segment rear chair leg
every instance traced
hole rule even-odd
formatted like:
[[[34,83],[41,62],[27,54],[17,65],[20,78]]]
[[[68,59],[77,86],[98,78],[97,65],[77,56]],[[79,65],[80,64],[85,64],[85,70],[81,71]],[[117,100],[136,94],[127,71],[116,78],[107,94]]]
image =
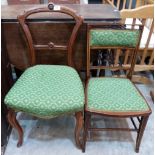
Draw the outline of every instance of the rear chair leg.
[[[147,123],[149,116],[144,116],[141,118],[141,122],[140,123],[138,132],[136,142],[136,149],[135,150],[137,154],[139,152],[139,148],[141,143],[142,137]]]
[[[90,123],[91,119],[91,115],[86,112],[85,111],[84,124],[84,128],[83,137],[83,141],[82,152],[85,152],[86,144],[88,133],[88,128],[90,127],[91,121]]]
[[[15,128],[18,132],[18,140],[17,147],[18,147],[22,146],[23,140],[23,131],[21,127],[16,119],[16,115],[14,110],[10,109],[9,109],[7,117],[8,119],[8,121],[13,128]]]
[[[80,134],[82,130],[83,126],[83,113],[81,112],[76,112],[75,114],[76,120],[75,133],[75,141],[78,148],[82,149],[82,143],[80,141]]]

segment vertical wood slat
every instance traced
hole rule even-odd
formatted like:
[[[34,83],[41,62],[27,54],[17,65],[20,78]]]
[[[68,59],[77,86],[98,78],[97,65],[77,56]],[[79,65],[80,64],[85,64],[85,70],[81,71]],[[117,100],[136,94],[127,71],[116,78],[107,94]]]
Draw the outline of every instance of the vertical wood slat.
[[[136,18],[133,18],[132,24],[132,28],[130,29],[134,29],[134,25],[136,24]]]
[[[119,11],[120,4],[120,0],[117,0],[117,8]]]
[[[131,64],[131,63],[133,59],[134,54],[134,50],[130,50],[130,57],[128,58],[130,58],[128,63]]]
[[[129,9],[133,8],[132,7],[132,0],[130,0],[129,5]]]
[[[118,65],[119,59],[119,57],[121,53],[121,49],[116,49],[116,54],[114,62],[115,65]]]
[[[141,2],[142,1],[138,0],[136,2],[136,8],[140,6],[141,6]]]
[[[136,8],[144,5],[147,4],[146,2],[150,1],[148,0],[136,0]]]
[[[107,3],[116,8],[116,6],[114,4],[114,0],[106,0],[106,4]],[[102,0],[102,4],[103,2],[105,0]]]
[[[154,57],[154,52],[153,50],[149,61],[149,65],[152,65]]]
[[[128,61],[130,50],[126,50],[125,53],[124,63],[122,64],[126,65],[128,62]]]
[[[90,59],[90,48],[89,43],[90,39],[89,41],[90,37],[89,39],[89,34],[87,30],[87,57],[86,55],[87,59],[87,63],[86,61],[87,65],[86,68],[87,66],[86,75],[86,79],[87,81],[90,76],[90,64],[91,66],[90,62],[91,64]],[[88,30],[88,27],[87,28]]]
[[[121,9],[125,9],[126,4],[126,0],[124,0],[123,3],[123,8]]]
[[[148,36],[146,44],[142,57],[141,63],[139,64],[143,65],[145,60],[148,48],[151,37],[153,32],[154,26],[153,22],[154,24],[154,20],[152,20],[151,28]]]

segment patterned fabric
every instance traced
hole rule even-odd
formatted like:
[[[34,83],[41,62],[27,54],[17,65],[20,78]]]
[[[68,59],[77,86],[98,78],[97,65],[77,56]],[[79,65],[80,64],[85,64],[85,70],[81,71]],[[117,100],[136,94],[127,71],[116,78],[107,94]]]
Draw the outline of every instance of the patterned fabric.
[[[87,107],[91,110],[91,109],[104,111],[115,112],[128,112],[133,111],[131,112],[145,111],[149,110],[149,108],[147,104],[143,98],[137,90],[133,85],[131,81],[127,79],[119,78],[91,78],[88,85],[88,103]]]
[[[139,30],[111,30],[99,29],[95,29],[90,31],[90,46],[119,46],[132,47],[136,47],[137,43],[138,43],[139,35]]]
[[[17,110],[18,111],[22,111],[41,117],[53,117],[67,113],[70,113],[79,111],[83,110],[84,102],[84,93],[83,86],[78,74],[77,73],[73,68],[65,66],[49,65],[36,65],[36,66],[28,68],[22,75],[14,85],[8,93],[5,98],[5,102],[7,106]]]

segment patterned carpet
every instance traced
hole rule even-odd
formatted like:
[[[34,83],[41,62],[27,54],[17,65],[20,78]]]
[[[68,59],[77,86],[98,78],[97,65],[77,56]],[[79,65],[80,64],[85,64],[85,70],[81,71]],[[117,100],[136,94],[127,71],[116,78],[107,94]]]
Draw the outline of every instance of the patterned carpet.
[[[134,150],[135,148],[135,143],[136,133],[132,132],[118,132],[114,131],[94,132],[90,134],[89,139],[87,143],[86,149],[86,153],[83,154],[79,149],[75,147],[74,136],[74,126],[75,122],[73,116],[67,116],[53,119],[49,120],[38,120],[30,116],[26,115],[22,113],[18,113],[18,118],[24,130],[24,142],[22,147],[18,148],[16,147],[17,139],[17,134],[15,130],[12,131],[5,153],[5,155],[95,155],[138,155]],[[153,155],[154,149],[154,139],[153,141],[154,133],[154,125],[153,120],[154,118],[152,113],[149,119],[142,141],[139,154],[140,155]],[[132,126],[130,120],[124,119],[105,118],[101,119],[101,117],[95,117],[92,119],[97,120],[93,125],[96,126],[121,127],[125,127]],[[143,85],[139,85],[138,87],[144,95],[153,111],[153,105],[152,100],[149,94],[151,89],[154,88],[151,86],[147,87]]]

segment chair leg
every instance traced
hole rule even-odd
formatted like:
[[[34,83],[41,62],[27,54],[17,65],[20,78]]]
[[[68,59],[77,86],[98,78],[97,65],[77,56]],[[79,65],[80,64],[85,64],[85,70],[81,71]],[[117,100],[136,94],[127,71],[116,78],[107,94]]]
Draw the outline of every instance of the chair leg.
[[[154,101],[154,91],[150,91],[150,95],[153,101]]]
[[[86,144],[88,133],[88,128],[90,127],[91,121],[90,123],[91,119],[91,115],[86,112],[85,111],[84,124],[84,128],[83,137],[83,141],[82,152],[85,152]]]
[[[144,116],[141,118],[141,122],[140,123],[138,132],[136,142],[136,150],[135,150],[137,154],[139,152],[139,148],[141,143],[142,137],[147,123],[149,116]]]
[[[80,134],[82,130],[83,126],[83,112],[76,112],[75,114],[76,120],[75,133],[75,141],[78,148],[82,149],[82,143],[80,141]]]
[[[12,127],[16,129],[18,132],[18,140],[17,147],[18,147],[22,146],[23,140],[23,131],[21,127],[16,119],[16,116],[15,111],[14,111],[11,109],[9,109],[7,117],[8,119],[8,121]]]

